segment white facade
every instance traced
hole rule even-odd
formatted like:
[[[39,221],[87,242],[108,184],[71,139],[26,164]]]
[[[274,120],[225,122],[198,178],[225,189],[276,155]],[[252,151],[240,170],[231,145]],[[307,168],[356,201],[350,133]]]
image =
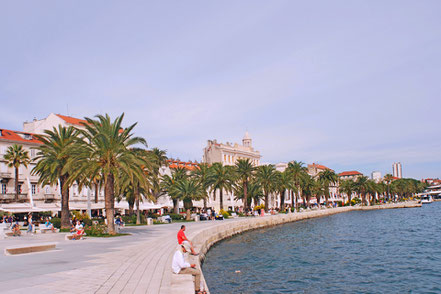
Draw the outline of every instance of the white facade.
[[[234,143],[227,142],[226,144],[218,143],[217,140],[208,140],[207,145],[204,149],[203,162],[206,163],[211,164],[216,162],[220,162],[225,165],[234,165],[238,159],[249,159],[255,167],[256,166],[260,165],[260,161],[261,157],[260,152],[256,150],[252,147],[252,140],[249,136],[248,132],[246,132],[241,145]]]
[[[400,178],[402,178],[402,166],[400,162],[399,162],[392,164],[393,177]]]
[[[46,118],[23,123],[25,132],[18,131],[0,130],[0,201],[4,207],[9,207],[15,205],[15,173],[14,169],[7,166],[4,156],[8,147],[15,144],[22,145],[25,150],[27,150],[31,159],[36,157],[38,151],[36,150],[41,144],[33,134],[43,134],[46,129],[51,130],[59,125],[66,126],[74,126],[78,128],[83,128],[82,123],[84,120],[52,113]],[[31,160],[31,164],[26,167],[22,165],[19,170],[19,202],[31,204],[38,208],[56,211],[60,209],[61,193],[58,185],[46,186],[38,185],[39,177],[31,175],[31,171],[37,163]],[[92,203],[90,208],[95,209],[104,208],[104,194],[103,190],[98,191],[98,203],[94,203],[95,195],[95,189],[83,188],[80,192],[77,184],[73,184],[69,191],[70,197],[70,208],[77,210],[85,210],[88,208],[87,203],[88,197]]]
[[[57,127],[60,125],[66,127],[73,126],[77,128],[83,129],[84,128],[82,124],[85,120],[63,115],[51,113],[48,117],[39,120],[35,119],[30,122],[24,122],[23,125],[24,132],[36,134],[43,134],[45,130],[51,130],[55,127]]]
[[[382,176],[380,171],[373,171],[371,174],[371,176],[372,180],[373,180],[378,183],[379,182],[382,180]]]

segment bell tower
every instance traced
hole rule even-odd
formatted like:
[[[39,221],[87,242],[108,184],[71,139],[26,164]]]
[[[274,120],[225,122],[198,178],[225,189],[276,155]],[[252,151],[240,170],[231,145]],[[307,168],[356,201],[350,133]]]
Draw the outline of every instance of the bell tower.
[[[252,147],[252,139],[250,137],[248,132],[246,130],[246,132],[243,138],[242,143],[243,141],[243,146],[246,147]]]

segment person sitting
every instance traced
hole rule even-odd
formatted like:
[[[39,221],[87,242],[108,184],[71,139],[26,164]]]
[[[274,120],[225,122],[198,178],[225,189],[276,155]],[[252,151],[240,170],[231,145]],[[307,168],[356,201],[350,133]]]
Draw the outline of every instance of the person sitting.
[[[195,252],[193,245],[191,241],[189,241],[184,232],[186,228],[185,225],[182,225],[180,230],[177,235],[178,243],[179,245],[188,244],[188,245],[191,250],[191,254],[196,255],[198,255],[199,254]]]
[[[79,220],[78,219],[77,224],[75,227],[75,231],[76,230],[74,234],[73,235],[72,239],[75,240],[80,240],[85,234],[84,228],[82,224],[81,224]]]
[[[172,264],[172,269],[175,274],[190,274],[194,276],[194,283],[195,293],[200,294],[206,294],[206,291],[200,291],[200,282],[201,274],[200,270],[196,269],[196,264],[191,264],[185,261],[184,254],[192,249],[188,243],[182,243],[179,250],[176,251],[173,257]]]
[[[21,236],[21,232],[19,222],[18,224],[18,220],[17,222],[13,224],[11,229],[12,231],[12,235],[15,236]]]
[[[45,224],[46,228],[51,229],[52,232],[55,232],[56,229],[55,228],[51,222],[50,222],[49,218],[46,218],[46,220]]]

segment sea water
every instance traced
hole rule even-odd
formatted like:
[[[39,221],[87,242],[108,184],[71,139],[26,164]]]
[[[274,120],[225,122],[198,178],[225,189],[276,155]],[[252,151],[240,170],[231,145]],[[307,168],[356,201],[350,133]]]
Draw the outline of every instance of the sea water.
[[[220,242],[210,249],[203,265],[203,271],[211,294],[230,293],[441,293],[441,202],[435,202],[419,208],[356,211],[291,223],[244,233]]]

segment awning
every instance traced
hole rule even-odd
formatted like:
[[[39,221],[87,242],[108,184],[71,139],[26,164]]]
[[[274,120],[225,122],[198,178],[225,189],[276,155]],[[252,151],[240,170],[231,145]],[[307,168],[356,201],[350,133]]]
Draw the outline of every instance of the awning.
[[[140,210],[160,209],[163,207],[163,206],[149,202],[145,201],[147,202],[144,202],[140,203]],[[122,201],[120,202],[116,202],[115,204],[115,208],[120,209],[128,210],[129,209],[129,205],[127,201]],[[136,209],[136,203],[134,206],[134,209]]]

